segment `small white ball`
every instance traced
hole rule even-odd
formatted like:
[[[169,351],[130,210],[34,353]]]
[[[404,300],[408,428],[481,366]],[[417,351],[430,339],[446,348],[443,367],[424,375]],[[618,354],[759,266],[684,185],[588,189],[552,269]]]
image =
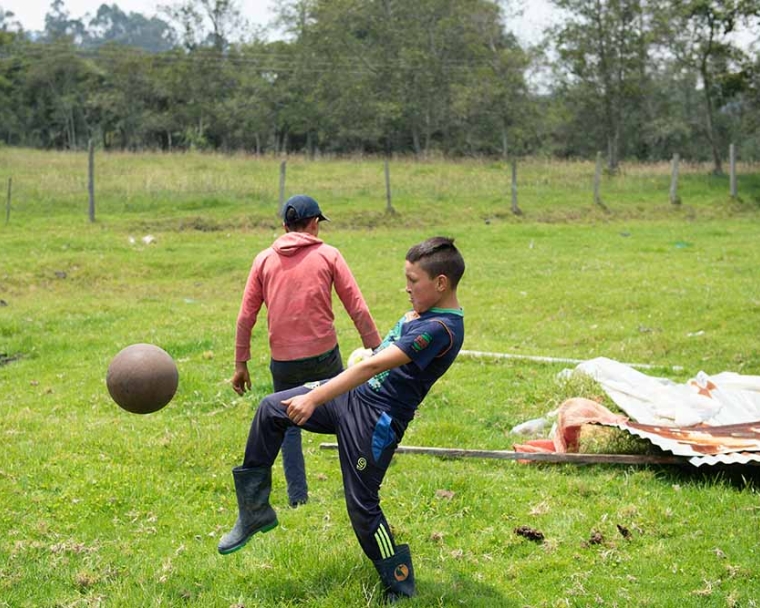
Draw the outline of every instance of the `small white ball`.
[[[350,354],[348,360],[347,364],[349,368],[350,367],[358,363],[371,356],[372,356],[373,352],[370,348],[357,348]]]

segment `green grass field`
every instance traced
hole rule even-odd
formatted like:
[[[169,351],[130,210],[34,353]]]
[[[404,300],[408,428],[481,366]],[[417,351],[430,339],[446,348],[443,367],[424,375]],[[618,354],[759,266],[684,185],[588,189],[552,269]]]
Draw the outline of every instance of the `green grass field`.
[[[196,155],[98,155],[96,159],[96,223],[88,222],[87,155],[0,149],[0,203],[12,177],[11,214],[0,230],[0,607],[159,606],[246,608],[272,606],[354,607],[379,605],[377,573],[358,547],[345,512],[337,453],[319,448],[333,436],[304,435],[311,501],[305,508],[288,509],[282,469],[276,465],[272,500],[281,525],[231,556],[218,556],[215,544],[234,522],[236,507],[230,469],[240,462],[252,414],[271,384],[263,316],[253,335],[252,393],[241,399],[231,389],[235,319],[251,259],[277,236],[278,159]],[[407,310],[402,261],[408,246],[436,233],[455,236],[468,264],[459,295],[466,314],[466,349],[581,359],[600,356],[660,366],[653,373],[681,382],[701,371],[760,375],[760,170],[740,166],[738,201],[728,198],[728,179],[709,176],[705,167],[682,167],[680,209],[668,204],[668,166],[626,166],[621,175],[603,180],[602,195],[610,213],[594,206],[591,194],[593,164],[530,160],[519,165],[521,217],[510,214],[508,171],[500,162],[391,162],[394,215],[386,214],[383,163],[375,159],[307,160],[288,160],[287,193],[306,192],[318,199],[330,220],[321,236],[344,252],[383,333]],[[408,606],[556,607],[575,606],[755,606],[760,604],[758,479],[755,467],[716,468],[544,465],[398,454],[382,489],[383,507],[399,542],[411,543],[419,590]],[[601,395],[598,386],[558,381],[563,365],[461,357],[429,395],[403,440],[406,445],[506,450],[521,439],[508,432],[515,424],[547,413],[568,397]],[[145,417],[124,412],[110,400],[104,383],[108,362],[122,347],[135,342],[157,343],[174,357],[181,375],[177,396],[164,410]],[[360,343],[349,318],[337,303],[336,318],[344,357]],[[541,545],[513,533],[522,524],[544,532]]]

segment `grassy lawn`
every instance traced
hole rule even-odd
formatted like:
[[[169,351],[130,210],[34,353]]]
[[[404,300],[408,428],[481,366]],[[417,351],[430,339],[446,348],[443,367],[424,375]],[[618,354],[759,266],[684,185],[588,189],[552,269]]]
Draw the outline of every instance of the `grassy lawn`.
[[[11,217],[0,233],[0,606],[360,607],[377,605],[380,591],[373,565],[362,555],[346,515],[336,452],[319,449],[331,436],[304,435],[311,501],[305,508],[289,509],[280,464],[275,467],[272,501],[281,525],[231,556],[218,556],[215,545],[236,519],[231,468],[239,464],[253,411],[270,386],[264,318],[253,332],[252,392],[241,399],[230,389],[236,315],[252,257],[277,236],[279,160],[199,155],[99,155],[96,159],[96,223],[87,221],[87,155],[0,149],[0,193],[12,179]],[[728,199],[728,178],[710,177],[705,167],[681,166],[680,209],[668,203],[668,166],[625,166],[620,176],[604,178],[601,192],[609,214],[592,204],[593,164],[527,160],[518,169],[521,217],[510,214],[508,170],[499,162],[391,162],[394,215],[387,214],[382,163],[375,159],[291,160],[287,164],[287,193],[313,194],[331,220],[321,235],[344,252],[383,333],[407,310],[402,261],[408,246],[437,233],[455,236],[468,265],[460,290],[467,330],[465,349],[581,359],[599,356],[660,366],[652,372],[681,382],[701,371],[760,375],[760,170],[740,166],[738,202]],[[408,606],[756,606],[760,597],[758,479],[754,467],[711,468],[548,465],[397,454],[382,490],[382,505],[399,541],[411,543],[419,594]],[[429,395],[403,440],[406,445],[510,450],[513,425],[544,414],[569,397],[601,395],[597,386],[558,381],[564,365],[461,357]],[[153,342],[172,354],[181,373],[177,396],[164,410],[147,416],[128,414],[112,403],[105,387],[106,367],[117,351],[134,342]],[[360,344],[349,318],[337,303],[337,323],[344,357]],[[544,543],[530,542],[513,531],[523,524],[543,532]]]

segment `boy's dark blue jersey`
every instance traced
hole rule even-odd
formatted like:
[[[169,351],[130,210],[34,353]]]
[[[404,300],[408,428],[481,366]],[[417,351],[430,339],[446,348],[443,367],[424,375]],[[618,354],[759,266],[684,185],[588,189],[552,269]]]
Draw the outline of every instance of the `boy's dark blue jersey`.
[[[389,370],[375,376],[357,388],[355,392],[359,398],[382,409],[394,419],[406,423],[413,419],[415,411],[433,385],[447,370],[453,362],[462,346],[464,335],[463,313],[461,309],[445,309],[433,308],[419,315],[413,311],[406,313],[384,339],[376,353],[392,344],[398,347],[411,359],[410,363]]]

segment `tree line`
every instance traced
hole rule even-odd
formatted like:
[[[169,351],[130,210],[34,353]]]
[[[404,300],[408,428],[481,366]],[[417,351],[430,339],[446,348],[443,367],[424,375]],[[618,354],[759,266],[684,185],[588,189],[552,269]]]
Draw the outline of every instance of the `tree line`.
[[[266,29],[246,26],[235,0],[181,0],[162,9],[161,17],[150,18],[103,4],[89,21],[70,17],[63,0],[53,0],[42,32],[30,32],[0,5],[0,141],[9,145],[81,150],[90,140],[109,150],[196,149],[266,153],[346,154],[361,153],[505,157],[532,154],[588,158],[603,150],[612,171],[624,157],[655,162],[678,152],[684,158],[710,161],[719,173],[730,141],[734,142],[742,159],[760,159],[760,57],[751,44],[760,42],[760,5],[754,0],[551,0],[563,16],[539,44],[525,45],[514,35],[513,0],[281,0],[277,4],[278,39],[272,39]]]

